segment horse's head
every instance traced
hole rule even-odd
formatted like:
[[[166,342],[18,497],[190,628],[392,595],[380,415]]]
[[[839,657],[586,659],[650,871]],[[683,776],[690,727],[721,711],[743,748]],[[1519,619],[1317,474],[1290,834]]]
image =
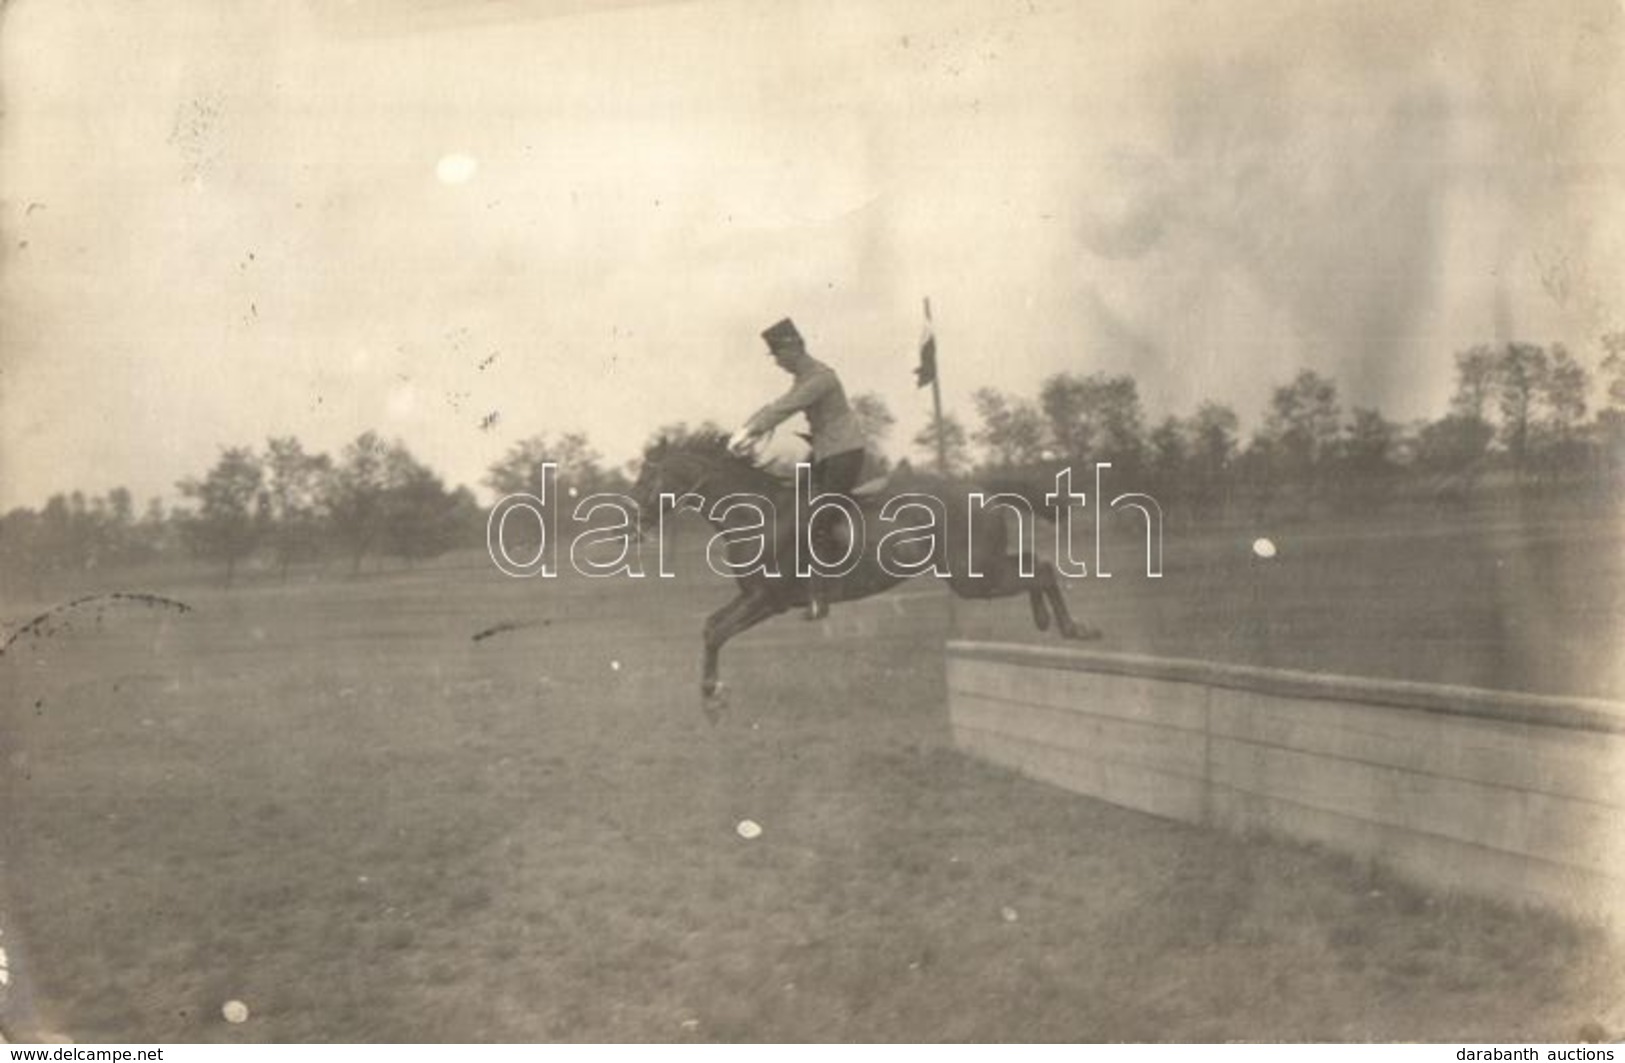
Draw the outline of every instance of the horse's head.
[[[719,432],[701,431],[679,439],[662,438],[649,446],[644,453],[639,474],[632,488],[631,497],[638,504],[641,524],[645,530],[657,522],[662,496],[693,496],[705,502],[734,492],[752,492],[765,495],[772,494],[780,485],[780,480],[749,458],[730,451],[727,437]]]
[[[630,496],[638,508],[640,530],[647,531],[658,522],[660,496],[667,493],[682,494],[689,485],[681,482],[688,479],[687,473],[669,440],[663,437],[646,448],[641,460],[639,473],[631,488]]]

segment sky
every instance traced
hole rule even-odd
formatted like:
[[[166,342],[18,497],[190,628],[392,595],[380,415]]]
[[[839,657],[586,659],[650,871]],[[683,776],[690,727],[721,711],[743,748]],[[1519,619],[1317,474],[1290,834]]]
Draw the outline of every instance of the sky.
[[[1595,365],[1602,333],[1625,326],[1617,294],[1625,290],[1625,3],[1320,3],[1058,0],[598,3],[581,0],[11,0],[0,20],[0,511],[73,489],[175,498],[175,481],[205,472],[223,448],[290,434],[330,454],[367,429],[400,439],[449,481],[477,488],[486,468],[523,437],[583,430],[612,464],[630,459],[655,427],[678,420],[736,425],[786,386],[757,333],[788,314],[852,392],[879,392],[899,419],[887,449],[897,457],[930,415],[930,392],[912,386],[924,296],[933,302],[945,406],[968,421],[979,386],[1032,397],[1053,373],[1133,373],[1152,421],[1220,400],[1255,425],[1273,389],[1307,367],[1336,378],[1344,401],[1403,419],[1438,416],[1450,394],[1453,352],[1487,341],[1561,342]]]

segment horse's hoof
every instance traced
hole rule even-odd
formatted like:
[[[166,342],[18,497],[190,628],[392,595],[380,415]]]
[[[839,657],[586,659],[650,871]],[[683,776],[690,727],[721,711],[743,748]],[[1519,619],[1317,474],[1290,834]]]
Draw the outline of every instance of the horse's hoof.
[[[720,721],[724,711],[728,705],[728,697],[726,688],[722,684],[718,683],[703,687],[702,708],[708,723],[713,726],[717,725]]]

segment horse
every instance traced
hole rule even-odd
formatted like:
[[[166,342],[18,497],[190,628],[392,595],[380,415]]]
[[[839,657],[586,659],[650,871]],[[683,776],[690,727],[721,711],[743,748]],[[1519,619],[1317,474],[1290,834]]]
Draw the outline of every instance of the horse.
[[[756,457],[735,452],[721,433],[702,432],[677,440],[662,438],[647,448],[631,496],[638,507],[640,531],[647,534],[660,519],[664,498],[684,499],[720,532],[735,533],[727,539],[730,560],[743,569],[753,560],[759,565],[735,578],[739,594],[705,620],[701,692],[706,714],[714,724],[727,697],[719,676],[719,654],[729,640],[766,620],[807,603],[807,581],[796,576],[793,565],[799,532],[793,520],[777,522],[771,536],[747,507],[715,505],[735,495],[766,499],[776,512],[794,512],[794,481],[769,469]],[[865,536],[864,549],[852,570],[828,583],[830,602],[852,601],[883,593],[912,576],[897,569],[945,571],[951,591],[960,598],[983,600],[1028,593],[1033,622],[1040,631],[1048,631],[1052,618],[1062,639],[1085,640],[1102,637],[1100,630],[1074,621],[1063,597],[1058,575],[1050,561],[1031,556],[1024,574],[1021,555],[1008,551],[1008,534],[1003,515],[984,506],[973,508],[967,498],[947,492],[885,496],[897,502],[928,497],[941,505],[940,535],[918,536],[899,544],[890,566],[880,563],[877,544]],[[873,518],[887,499],[877,496],[840,499],[860,518]],[[748,542],[767,545],[747,559],[741,556]],[[1034,512],[1054,518],[1046,506]],[[740,536],[755,530],[755,539]]]

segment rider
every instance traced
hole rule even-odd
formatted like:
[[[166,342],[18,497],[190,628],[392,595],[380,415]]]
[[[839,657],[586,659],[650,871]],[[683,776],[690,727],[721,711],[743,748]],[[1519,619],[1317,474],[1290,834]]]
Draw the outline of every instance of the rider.
[[[811,484],[813,495],[848,492],[858,484],[864,462],[865,438],[835,370],[808,355],[804,341],[791,319],[784,318],[761,333],[777,366],[795,378],[788,393],[758,410],[735,436],[736,447],[749,447],[794,413],[804,412],[809,425],[812,451]],[[827,577],[814,573],[809,580],[808,620],[820,620],[828,614]],[[819,547],[818,556],[828,556],[831,536],[830,522],[836,515],[827,508],[819,512],[808,532],[808,539]]]

